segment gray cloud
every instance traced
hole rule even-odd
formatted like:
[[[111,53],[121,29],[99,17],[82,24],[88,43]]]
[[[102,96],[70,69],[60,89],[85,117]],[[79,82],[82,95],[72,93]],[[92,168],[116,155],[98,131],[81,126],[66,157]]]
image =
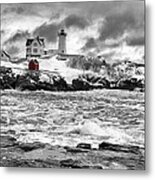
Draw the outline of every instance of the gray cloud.
[[[108,48],[115,48],[119,46],[121,46],[119,45],[123,42],[121,41],[119,41],[108,44],[104,42],[105,43],[100,44],[100,40],[99,39],[95,39],[91,37],[92,38],[88,38],[86,42],[82,48],[80,49],[83,51],[88,51],[92,49],[92,48],[96,48],[96,52],[100,51],[99,50],[99,49]]]
[[[17,31],[16,33],[4,42],[4,44],[12,43],[23,40],[24,39],[25,39],[30,35],[28,31]]]
[[[15,13],[20,14],[24,12],[24,8],[19,6],[20,7],[13,7],[15,6],[12,7],[10,6],[8,7],[3,10],[3,14],[11,13]]]
[[[99,40],[103,40],[111,38],[116,38],[122,35],[125,31],[126,30],[133,29],[136,23],[134,16],[129,12],[125,12],[127,13],[119,14],[114,14],[106,17],[104,23],[103,21],[103,26],[101,27],[100,32]]]
[[[127,45],[132,46],[143,46],[145,43],[145,38],[142,36],[138,37],[136,37],[128,38],[126,41]]]
[[[126,44],[131,46],[140,45],[144,43],[144,39],[136,36],[132,37],[133,34],[137,34],[137,28],[142,34],[144,30],[144,1],[121,1],[87,2],[82,2],[50,3],[34,3],[8,4],[2,5],[2,20],[4,25],[6,20],[10,26],[11,22],[12,24],[10,17],[16,17],[13,19],[19,19],[18,23],[23,20],[21,17],[28,17],[28,21],[32,24],[32,28],[36,28],[32,33],[34,36],[38,35],[42,36],[46,38],[47,42],[56,42],[57,36],[57,32],[63,25],[67,28],[77,28],[84,31],[85,34],[87,29],[86,29],[90,24],[96,20],[103,18],[102,25],[95,29],[99,32],[99,38],[94,39],[93,37],[88,38],[82,49],[83,51],[96,50],[96,52],[100,50],[103,51],[104,48],[114,49],[121,44],[116,40],[123,39],[122,37],[126,31],[130,38],[125,39]],[[8,43],[23,40],[24,43],[27,36],[26,31],[17,31],[14,35],[4,42]],[[36,20],[36,19],[32,17],[41,17],[41,21],[37,23],[47,22],[56,21],[56,23],[44,23],[36,27],[36,23],[32,23]],[[106,44],[106,39],[113,39],[115,43],[111,44]],[[81,37],[77,34],[79,41]],[[88,34],[83,38],[86,38],[90,35]],[[7,35],[2,37],[6,39]],[[61,18],[63,20],[60,22]]]
[[[128,9],[134,13],[139,16],[143,10],[144,5],[144,1],[140,0],[135,0],[137,1],[102,1],[94,2],[96,1],[72,2],[56,2],[32,3],[13,3],[9,5],[10,4],[3,4],[2,6],[7,8],[10,7],[22,7],[25,11],[29,11],[29,13],[34,13],[41,12],[41,14],[44,14],[44,12],[49,13],[56,11],[61,13],[66,12],[65,14],[78,14],[83,16],[84,15],[88,15],[88,17],[93,16],[93,17],[97,15],[99,17],[103,16],[107,16],[107,15],[115,12],[117,15],[117,13],[126,11]]]
[[[35,29],[33,33],[36,36],[37,35],[45,37],[48,42],[56,42],[57,38],[57,33],[60,29],[63,23],[64,25],[65,23],[66,28],[73,27],[77,27],[81,29],[85,28],[88,24],[88,22],[82,17],[81,17],[74,15],[69,15],[69,16],[65,18],[65,19],[61,21],[63,22],[55,23],[49,23],[51,24],[44,23],[40,26]]]
[[[50,21],[54,19],[59,19],[61,17],[61,13],[57,12],[58,13],[50,13],[52,14],[49,18]]]
[[[104,46],[111,48],[115,48],[119,46],[120,46],[121,42],[116,42],[112,43]]]
[[[85,51],[93,48],[97,46],[96,40],[93,38],[88,38],[85,44],[82,48],[81,50]]]
[[[57,33],[60,28],[60,24],[58,24],[54,23],[50,24],[45,23],[35,29],[33,33],[35,36],[37,35],[45,37],[48,42],[56,42],[57,37]]]
[[[89,25],[89,23],[84,17],[78,16],[74,14],[73,14],[69,15],[69,16],[65,18],[64,23],[67,28],[73,27],[77,27],[78,28],[83,29]]]

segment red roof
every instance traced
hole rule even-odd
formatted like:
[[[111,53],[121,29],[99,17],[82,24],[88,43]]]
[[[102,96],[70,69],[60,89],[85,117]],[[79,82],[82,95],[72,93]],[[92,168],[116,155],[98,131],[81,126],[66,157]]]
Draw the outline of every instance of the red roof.
[[[39,69],[39,63],[36,59],[32,59],[32,61],[31,59],[28,66],[29,70],[34,70],[38,71]]]

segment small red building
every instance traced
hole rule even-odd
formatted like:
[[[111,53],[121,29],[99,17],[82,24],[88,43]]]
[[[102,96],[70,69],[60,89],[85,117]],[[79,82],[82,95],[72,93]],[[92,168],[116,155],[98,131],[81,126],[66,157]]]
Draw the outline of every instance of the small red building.
[[[31,59],[28,65],[29,70],[34,70],[38,71],[39,69],[39,63],[36,59],[32,59],[32,61]]]

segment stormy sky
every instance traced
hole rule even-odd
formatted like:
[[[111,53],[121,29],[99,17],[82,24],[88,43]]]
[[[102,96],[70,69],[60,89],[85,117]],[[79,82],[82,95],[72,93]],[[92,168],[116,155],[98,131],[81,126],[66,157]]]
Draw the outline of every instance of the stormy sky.
[[[57,48],[57,32],[63,27],[67,33],[67,52],[75,54],[85,54],[94,56],[99,55],[104,55],[109,60],[125,59],[142,61],[144,56],[144,1],[133,1],[119,1],[87,2],[45,3],[23,4],[1,4],[1,44],[3,49],[4,49],[14,56],[25,56],[25,46],[26,38],[30,37],[34,37],[38,35],[45,37],[46,41],[46,49]]]

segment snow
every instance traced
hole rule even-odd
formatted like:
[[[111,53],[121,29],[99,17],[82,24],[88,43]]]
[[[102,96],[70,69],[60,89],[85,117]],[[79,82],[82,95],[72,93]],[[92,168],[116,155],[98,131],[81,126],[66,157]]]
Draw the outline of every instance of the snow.
[[[79,74],[80,74],[84,71],[81,70],[70,68],[66,65],[68,60],[64,61],[59,60],[57,59],[57,55],[54,56],[49,58],[44,59],[40,58],[37,58],[37,59],[39,62],[39,70],[43,71],[46,75],[46,73],[49,74],[51,73],[58,74],[65,78],[66,82],[70,84],[74,78],[77,78]],[[1,61],[1,66],[9,67],[12,68],[13,71],[16,75],[17,73],[19,74],[23,73],[23,71],[28,69],[28,61],[26,61],[19,63],[14,63],[7,61]],[[45,78],[49,80],[47,76],[45,77],[44,75],[43,79]]]
[[[42,73],[41,74],[41,81],[51,82],[51,80],[50,75],[57,74],[64,78],[67,82],[69,84],[71,84],[73,79],[76,79],[77,77],[85,72],[86,73],[93,73],[95,76],[95,73],[91,71],[85,71],[77,69],[74,69],[67,66],[69,59],[65,60],[65,61],[57,59],[57,55],[55,55],[51,57],[41,58],[36,58],[39,62],[39,69]],[[144,67],[137,67],[139,68],[133,67],[129,69],[128,70],[128,66],[131,64],[125,63],[125,64],[122,62],[115,67],[115,69],[118,74],[120,73],[120,70],[123,70],[125,75],[131,76],[138,79],[144,79]],[[1,66],[9,67],[12,68],[13,72],[16,74],[22,74],[26,71],[24,70],[28,70],[28,60],[25,60],[25,61],[18,63],[14,63],[7,61],[1,61]]]
[[[40,70],[47,71],[47,72],[49,71],[54,73],[58,73],[63,77],[64,77],[67,82],[70,83],[71,83],[73,79],[79,77],[77,76],[83,72],[83,71],[80,70],[67,67],[67,65],[66,65],[68,60],[64,61],[59,60],[58,61],[57,56],[53,56],[52,58],[44,59],[38,59],[40,68]]]

